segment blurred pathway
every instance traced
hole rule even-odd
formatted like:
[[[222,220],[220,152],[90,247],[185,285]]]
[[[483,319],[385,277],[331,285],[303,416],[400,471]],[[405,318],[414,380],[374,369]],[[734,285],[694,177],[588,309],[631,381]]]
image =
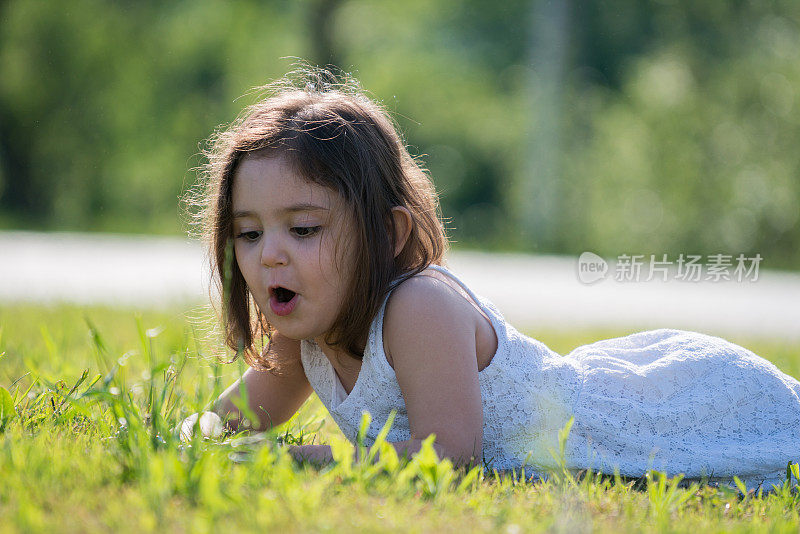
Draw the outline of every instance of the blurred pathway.
[[[537,326],[562,329],[609,328],[639,329],[665,327],[692,329],[713,334],[800,340],[800,274],[760,269],[757,282],[684,282],[678,281],[618,282],[611,277],[587,286],[577,279],[577,257],[539,256],[469,252],[451,252],[448,266],[478,294],[489,298],[512,324],[522,331],[535,332]],[[148,307],[198,302],[206,298],[208,274],[200,244],[181,238],[58,233],[0,232],[0,304],[16,301],[94,303]]]

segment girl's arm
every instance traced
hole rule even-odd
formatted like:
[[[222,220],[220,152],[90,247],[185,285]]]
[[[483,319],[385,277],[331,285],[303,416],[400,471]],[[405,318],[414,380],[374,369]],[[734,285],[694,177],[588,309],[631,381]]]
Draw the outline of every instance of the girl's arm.
[[[236,381],[223,392],[214,404],[214,411],[225,421],[228,428],[235,431],[243,428],[241,411],[235,406],[234,401],[240,399],[240,388],[243,382],[247,391],[248,407],[259,418],[246,427],[261,431],[281,424],[289,419],[310,395],[312,389],[304,373],[300,359],[300,341],[288,338],[276,332],[273,336],[273,349],[280,353],[282,360],[287,362],[286,368],[281,370],[280,375],[269,371],[258,371],[252,368],[247,369],[242,378]]]
[[[400,455],[411,456],[420,450],[422,440],[432,433],[436,435],[434,448],[440,458],[448,457],[457,465],[473,464],[482,460],[483,414],[480,386],[478,380],[477,347],[471,304],[444,283],[431,277],[422,276],[409,279],[395,289],[387,304],[383,328],[384,346],[393,366],[405,401],[412,438],[406,441],[391,443]],[[321,464],[332,461],[331,448],[326,445],[302,445],[289,447],[290,452],[295,458]]]
[[[482,461],[483,409],[478,374],[476,330],[472,304],[440,280],[426,276],[410,278],[395,289],[387,304],[384,321],[384,346],[392,364],[405,401],[412,439],[406,442],[394,444],[396,448],[417,452],[422,439],[435,433],[435,447],[440,457],[447,456],[458,466]]]
[[[405,401],[412,436],[409,440],[391,443],[400,455],[410,457],[420,450],[423,439],[432,433],[436,435],[434,448],[440,458],[449,457],[456,466],[478,463],[482,460],[483,416],[481,393],[478,379],[477,346],[471,304],[444,283],[429,276],[413,277],[394,289],[387,304],[383,325],[384,348],[389,356]],[[302,445],[290,447],[290,453],[297,459],[322,464],[332,461],[331,448],[326,445]]]
[[[434,447],[440,458],[448,457],[457,465],[477,463],[482,459],[483,417],[481,394],[478,378],[476,335],[471,304],[444,283],[431,277],[424,276],[408,279],[392,293],[386,308],[383,331],[385,348],[393,366],[405,401],[412,436],[410,440],[392,444],[401,456],[406,453],[409,457],[420,450],[422,440],[432,433],[436,435]],[[297,458],[317,463],[327,463],[332,459],[330,447],[323,445],[304,445],[290,448],[290,452]]]

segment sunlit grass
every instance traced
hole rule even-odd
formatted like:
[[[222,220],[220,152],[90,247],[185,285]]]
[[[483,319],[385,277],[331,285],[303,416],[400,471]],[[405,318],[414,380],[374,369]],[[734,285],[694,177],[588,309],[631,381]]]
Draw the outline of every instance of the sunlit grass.
[[[352,450],[315,397],[289,423],[268,433],[182,443],[174,427],[188,414],[202,409],[242,371],[241,363],[218,364],[210,314],[200,308],[191,312],[147,312],[101,308],[5,306],[0,309],[0,488],[0,532],[57,531],[213,531],[281,529],[287,531],[463,531],[488,530],[506,533],[533,531],[797,531],[798,525],[797,471],[787,485],[770,493],[744,495],[736,489],[681,484],[656,472],[639,481],[554,471],[547,481],[529,482],[519,475],[453,469],[448,461],[438,462],[431,447],[410,462],[398,458],[389,445],[381,445],[377,462],[352,462]],[[337,463],[322,467],[294,462],[279,443],[300,441],[332,444]],[[799,348],[778,343],[735,340],[792,372],[798,368]],[[562,354],[582,343],[629,332],[545,333],[535,335]]]

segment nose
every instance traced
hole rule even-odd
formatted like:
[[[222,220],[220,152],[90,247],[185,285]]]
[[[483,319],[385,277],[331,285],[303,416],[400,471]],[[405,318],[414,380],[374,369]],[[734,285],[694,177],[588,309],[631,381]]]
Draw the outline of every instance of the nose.
[[[284,246],[281,240],[278,236],[268,235],[265,233],[262,239],[261,262],[264,267],[271,267],[283,266],[288,263],[288,255]]]

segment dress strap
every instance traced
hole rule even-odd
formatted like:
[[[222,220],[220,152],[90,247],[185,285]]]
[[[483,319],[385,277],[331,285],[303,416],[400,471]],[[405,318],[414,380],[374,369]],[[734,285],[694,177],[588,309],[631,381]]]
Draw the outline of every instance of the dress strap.
[[[487,308],[481,298],[480,298],[463,282],[453,273],[444,267],[442,266],[432,264],[427,267],[446,275],[459,284],[459,285],[473,300],[484,312],[487,316],[492,317],[493,313],[489,310]]]
[[[494,312],[490,311],[489,307],[484,303],[482,299],[475,294],[462,280],[449,270],[442,266],[431,264],[426,267],[435,270],[447,276],[453,280],[470,296],[475,304],[490,318],[494,316]],[[405,279],[399,278],[394,280],[390,284],[390,288],[384,299],[383,306],[384,308],[391,293],[396,289],[397,285]]]
[[[496,331],[501,327],[499,317],[499,311],[493,310],[464,283],[454,273],[443,267],[435,264],[431,264],[426,267],[446,275],[457,283],[472,299],[475,304],[486,314]],[[389,290],[385,296],[376,318],[371,327],[370,337],[374,338],[377,341],[375,349],[383,353],[382,328],[386,308],[390,295],[405,278],[397,278],[391,282]]]
[[[439,265],[431,264],[427,267],[446,275],[453,280],[471,297],[473,301],[486,315],[494,330],[497,337],[498,345],[495,355],[492,359],[492,361],[498,360],[498,355],[504,355],[508,353],[509,337],[508,327],[500,311],[496,308],[492,302],[479,296],[475,293],[456,275],[448,269]]]
[[[432,264],[427,267],[446,275],[458,283],[461,288],[465,291],[487,316],[497,336],[498,348],[492,361],[496,360],[498,356],[508,353],[509,335],[506,323],[501,313],[489,300],[485,300],[477,295],[463,282],[454,274],[444,267]],[[386,307],[390,294],[397,286],[400,279],[393,282],[371,327],[370,337],[371,347],[371,354],[368,359],[366,351],[364,361],[372,360],[372,355],[380,355],[375,364],[382,372],[389,373],[394,377],[394,371],[389,365],[384,352],[382,331]]]

